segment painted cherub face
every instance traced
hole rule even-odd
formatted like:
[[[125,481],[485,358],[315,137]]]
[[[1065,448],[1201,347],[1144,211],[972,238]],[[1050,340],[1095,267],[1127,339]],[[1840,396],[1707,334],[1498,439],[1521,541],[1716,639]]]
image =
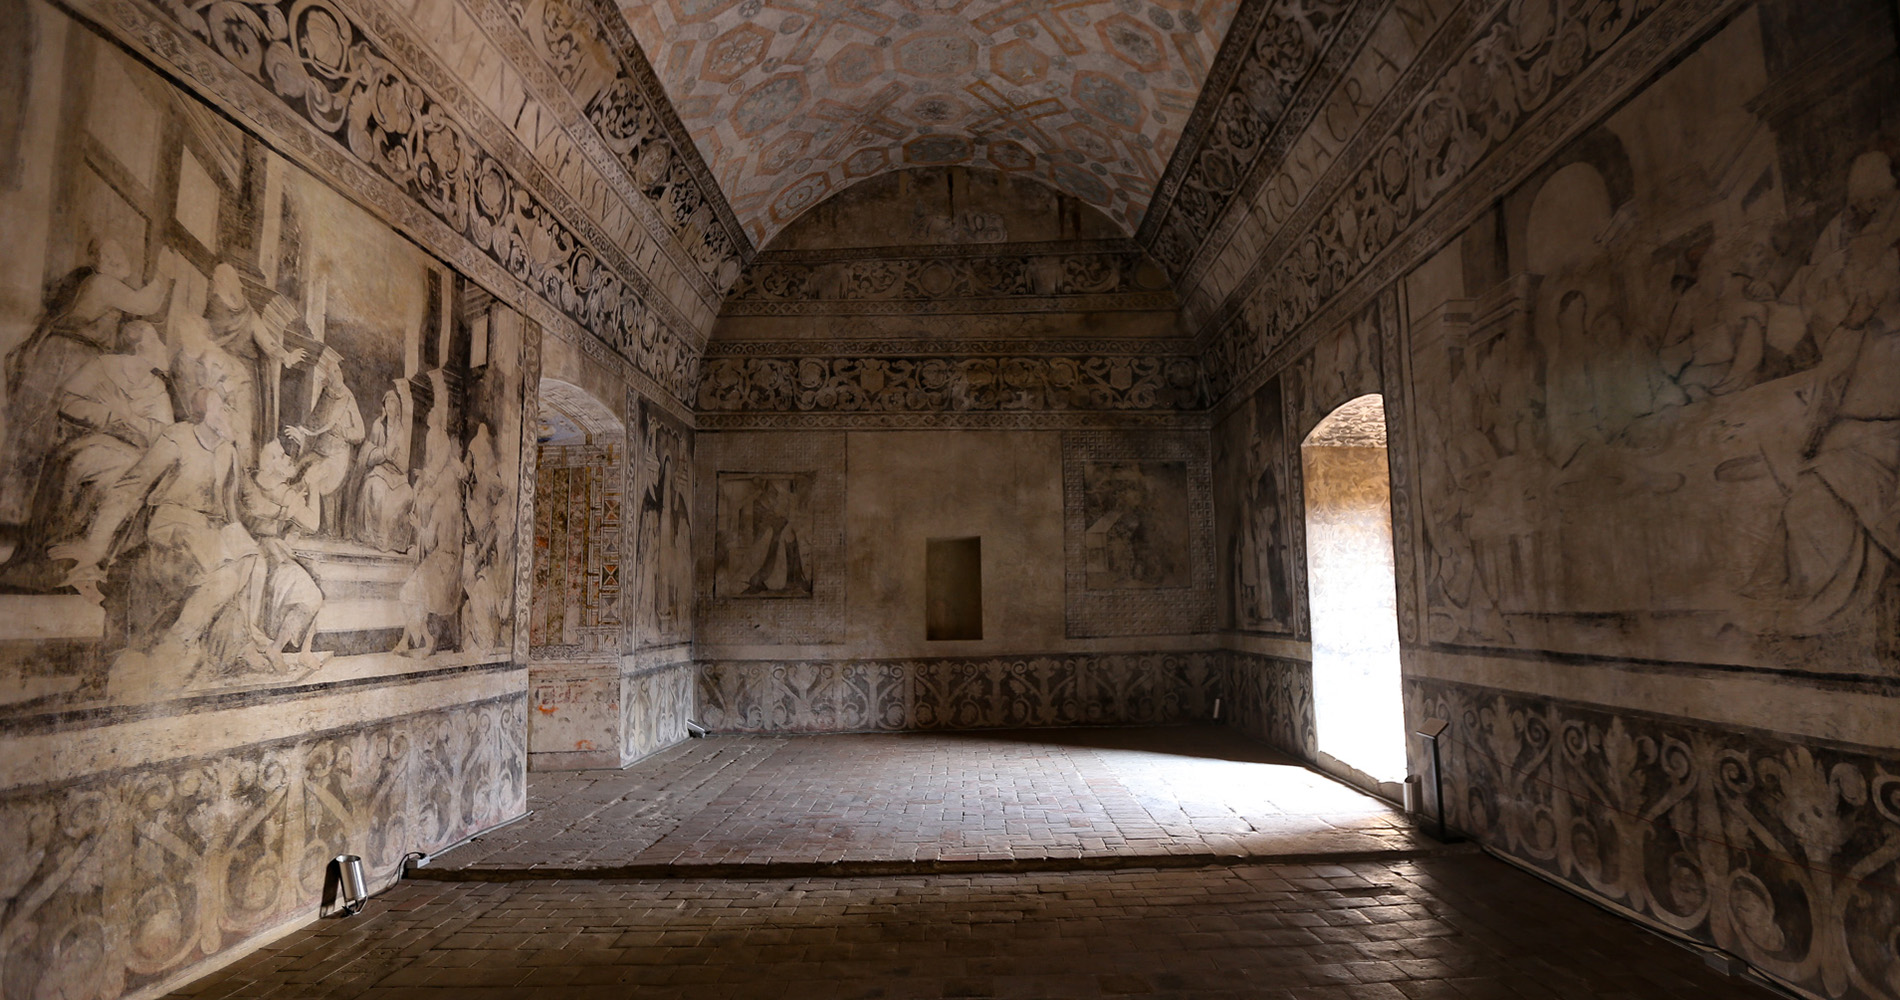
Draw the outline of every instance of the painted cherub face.
[[[273,440],[262,449],[259,458],[259,468],[257,476],[259,482],[268,485],[276,485],[288,482],[296,469],[280,442]]]
[[[1848,188],[1849,205],[1861,215],[1870,215],[1879,209],[1882,203],[1895,195],[1896,187],[1891,160],[1884,152],[1870,152],[1855,159],[1850,169]]]
[[[117,240],[105,239],[98,242],[95,251],[95,269],[106,276],[122,280],[129,278],[131,274],[130,262],[122,245]]]

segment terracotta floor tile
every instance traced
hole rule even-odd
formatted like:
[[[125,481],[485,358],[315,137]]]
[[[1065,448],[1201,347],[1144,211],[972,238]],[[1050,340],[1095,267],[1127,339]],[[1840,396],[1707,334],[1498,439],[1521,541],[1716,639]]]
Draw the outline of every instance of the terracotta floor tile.
[[[689,743],[631,770],[533,776],[535,817],[443,858],[485,882],[399,882],[357,917],[309,926],[173,995],[467,1000],[644,998],[1175,997],[1276,1000],[1516,1000],[1544,996],[1769,998],[1771,994],[1707,969],[1698,958],[1485,855],[1431,853],[1386,806],[1217,731],[1170,730],[920,736],[723,738]],[[1338,861],[1052,871],[869,874],[860,877],[714,878],[678,868],[648,879],[533,878],[493,870],[548,858],[583,859],[583,865],[735,858],[751,862],[1104,856],[1152,859],[1215,847],[1271,853],[1293,843]]]

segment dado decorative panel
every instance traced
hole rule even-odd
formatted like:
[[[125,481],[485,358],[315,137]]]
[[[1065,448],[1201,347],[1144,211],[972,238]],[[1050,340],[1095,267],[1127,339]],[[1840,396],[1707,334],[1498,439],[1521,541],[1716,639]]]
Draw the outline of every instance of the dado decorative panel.
[[[1310,761],[1316,759],[1318,751],[1311,662],[1235,651],[1222,652],[1227,677],[1228,707],[1222,711],[1226,723],[1289,754]]]
[[[342,852],[360,855],[374,888],[396,877],[404,853],[435,850],[521,814],[525,808],[525,700],[519,695],[346,729],[97,775],[73,783],[0,792],[0,831],[10,852],[0,883],[0,994],[9,997],[113,997],[150,986],[261,931],[314,916],[319,906],[327,860]]]
[[[1065,725],[1143,725],[1208,721],[1225,679],[1216,653],[1079,653],[997,658],[993,657],[820,661],[702,661],[699,666],[699,721],[717,732],[811,732],[1035,727]]]
[[[1731,954],[1808,994],[1855,999],[1900,997],[1900,755],[1892,748],[1836,746],[1759,731],[1731,731],[1696,722],[1437,681],[1412,681],[1405,686],[1409,719],[1442,718],[1452,723],[1442,744],[1447,818],[1454,827],[1617,908]]]

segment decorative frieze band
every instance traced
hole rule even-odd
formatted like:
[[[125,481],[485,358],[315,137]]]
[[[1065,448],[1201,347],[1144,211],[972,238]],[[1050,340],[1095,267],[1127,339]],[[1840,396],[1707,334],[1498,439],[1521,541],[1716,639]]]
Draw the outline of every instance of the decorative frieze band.
[[[615,82],[602,94],[629,95],[638,100],[587,100],[589,116],[604,135],[613,136],[606,126],[609,122],[628,120],[615,114],[619,106],[634,112],[638,121],[650,121],[655,134],[663,139],[667,154],[665,197],[675,216],[698,223],[701,203],[714,214],[741,263],[755,250],[749,237],[651,67],[627,19],[612,0],[569,0],[568,5],[552,1],[541,8],[541,25],[547,33],[550,56],[567,78],[572,79],[578,63],[565,57],[570,50],[561,11],[564,6],[579,7],[619,62]],[[659,176],[658,165],[650,161],[659,157],[649,144],[638,144],[620,152],[634,163],[646,162],[650,175]],[[523,29],[535,34],[527,16],[532,9],[526,0],[499,0],[510,7],[520,6]],[[722,290],[730,286],[731,277],[719,283]],[[691,178],[690,192],[683,180]],[[718,241],[708,241],[708,250]]]
[[[1166,273],[1138,251],[1088,252],[1033,250],[997,250],[978,256],[896,253],[886,256],[839,260],[776,257],[755,259],[738,281],[722,313],[728,316],[890,313],[997,312],[1069,310],[1167,310],[1177,305]]]
[[[1304,326],[1318,328],[1434,249],[1450,231],[1569,138],[1598,112],[1609,97],[1640,81],[1739,0],[1621,0],[1579,14],[1561,10],[1538,26],[1516,23],[1527,8],[1507,4],[1467,33],[1449,23],[1440,36],[1468,39],[1457,58],[1446,60],[1393,126],[1355,157],[1347,157],[1259,254],[1251,273],[1222,306],[1209,338],[1209,364],[1230,375],[1237,392]],[[1484,89],[1481,104],[1469,106],[1465,71],[1497,83]]]
[[[1297,5],[1258,3],[1237,17],[1222,50],[1222,59],[1233,67],[1218,67],[1196,106],[1196,112],[1136,237],[1179,279],[1201,253],[1222,245],[1243,212],[1228,208],[1244,206],[1263,179],[1282,166],[1286,152],[1313,120],[1331,83],[1387,10],[1387,4],[1325,0]]]
[[[954,411],[906,413],[874,412],[849,413],[700,413],[695,426],[701,431],[942,430],[1022,430],[1045,431],[1089,430],[1161,430],[1206,431],[1210,425],[1206,411],[1171,413],[1136,412],[1042,411]]]
[[[910,413],[1046,411],[1122,412],[1203,410],[1207,399],[1200,367],[1188,356],[976,357],[960,355],[929,357],[712,357],[703,364],[697,402],[702,413]]]
[[[686,398],[695,364],[693,332],[665,299],[642,294],[626,276],[640,272],[600,235],[585,237],[576,226],[592,230],[591,220],[567,220],[493,153],[439,99],[415,81],[360,23],[326,0],[288,0],[250,5],[151,4],[140,0],[82,0],[82,12],[100,19],[195,83],[212,99],[248,120],[272,123],[289,116],[329,143],[318,160],[342,160],[387,182],[434,223],[445,226],[484,260],[528,288],[564,317],[604,340],[672,394]],[[377,204],[400,223],[410,213]],[[339,173],[330,162],[312,163],[325,173]],[[281,138],[283,129],[267,128],[264,133]]]
[[[603,31],[561,0],[528,6],[511,0],[397,0],[422,37],[434,44],[449,67],[460,75],[533,153],[584,201],[595,205],[610,195],[626,207],[629,251],[640,257],[649,247],[658,247],[665,267],[679,280],[662,282],[682,307],[713,311],[744,260],[745,240],[733,245],[729,232],[718,226],[716,207],[700,194],[699,175],[688,172],[675,192],[671,183],[655,187],[636,181],[629,162],[595,128],[583,106],[609,81],[626,75],[625,62],[639,59],[638,53],[612,53],[599,43]],[[711,239],[673,215],[678,204],[705,205],[717,234]],[[690,139],[680,151],[681,159],[698,160]]]
[[[912,337],[881,339],[795,340],[719,340],[707,345],[706,358],[831,356],[862,357],[920,356],[941,353],[946,346],[945,338]],[[1047,356],[1082,355],[1171,356],[1192,357],[1196,346],[1188,339],[1118,338],[1091,339],[990,339],[954,341],[962,355]]]

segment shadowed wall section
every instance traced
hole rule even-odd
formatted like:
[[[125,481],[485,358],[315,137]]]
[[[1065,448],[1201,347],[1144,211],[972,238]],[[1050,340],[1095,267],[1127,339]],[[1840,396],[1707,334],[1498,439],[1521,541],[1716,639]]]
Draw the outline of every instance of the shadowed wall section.
[[[316,917],[326,862],[340,852],[361,855],[374,890],[394,879],[404,853],[436,851],[523,813],[527,800],[530,507],[536,487],[535,402],[544,351],[573,385],[608,384],[637,429],[676,428],[663,446],[630,430],[617,454],[637,461],[672,447],[672,475],[690,475],[690,412],[674,394],[698,367],[693,299],[710,279],[668,270],[682,254],[597,199],[583,206],[550,185],[525,151],[392,11],[321,2],[235,13],[137,3],[71,12],[34,0],[8,7],[0,202],[8,240],[0,261],[0,760],[0,997],[109,997],[160,991],[278,930]],[[649,648],[683,643],[690,565],[676,557],[665,588],[644,580],[637,620],[654,623],[625,677],[662,677],[619,701],[640,732],[623,749],[644,753],[678,732],[691,700],[690,668]],[[675,482],[658,509],[676,519],[673,548],[684,553],[690,489]],[[627,245],[644,245],[651,272],[625,268]],[[667,478],[624,461],[634,488]],[[541,95],[524,95],[511,114],[538,112]],[[657,529],[628,565],[664,547]],[[407,56],[401,67],[379,54],[387,43]],[[573,162],[574,177],[612,165]]]
[[[702,720],[717,730],[802,731],[1201,721],[1210,718],[1223,676],[1207,647],[1213,615],[1212,493],[1200,369],[1178,337],[1166,277],[1097,210],[1031,179],[957,167],[903,171],[863,182],[811,211],[782,233],[742,274],[715,330],[700,383],[698,629]],[[935,539],[979,539],[975,628],[931,633],[927,552]]]
[[[1900,507],[1900,194],[1895,11],[1889,3],[1661,2],[1598,5],[1401,3],[1384,35],[1326,58],[1348,68],[1299,85],[1323,114],[1275,142],[1196,245],[1157,254],[1174,266],[1216,393],[1213,454],[1222,623],[1239,725],[1310,756],[1313,658],[1302,512],[1298,442],[1340,402],[1370,392],[1384,395],[1406,725],[1448,720],[1447,805],[1451,822],[1501,852],[1635,917],[1736,955],[1808,996],[1900,997],[1900,813],[1893,798],[1900,767],[1900,543],[1891,530]]]

